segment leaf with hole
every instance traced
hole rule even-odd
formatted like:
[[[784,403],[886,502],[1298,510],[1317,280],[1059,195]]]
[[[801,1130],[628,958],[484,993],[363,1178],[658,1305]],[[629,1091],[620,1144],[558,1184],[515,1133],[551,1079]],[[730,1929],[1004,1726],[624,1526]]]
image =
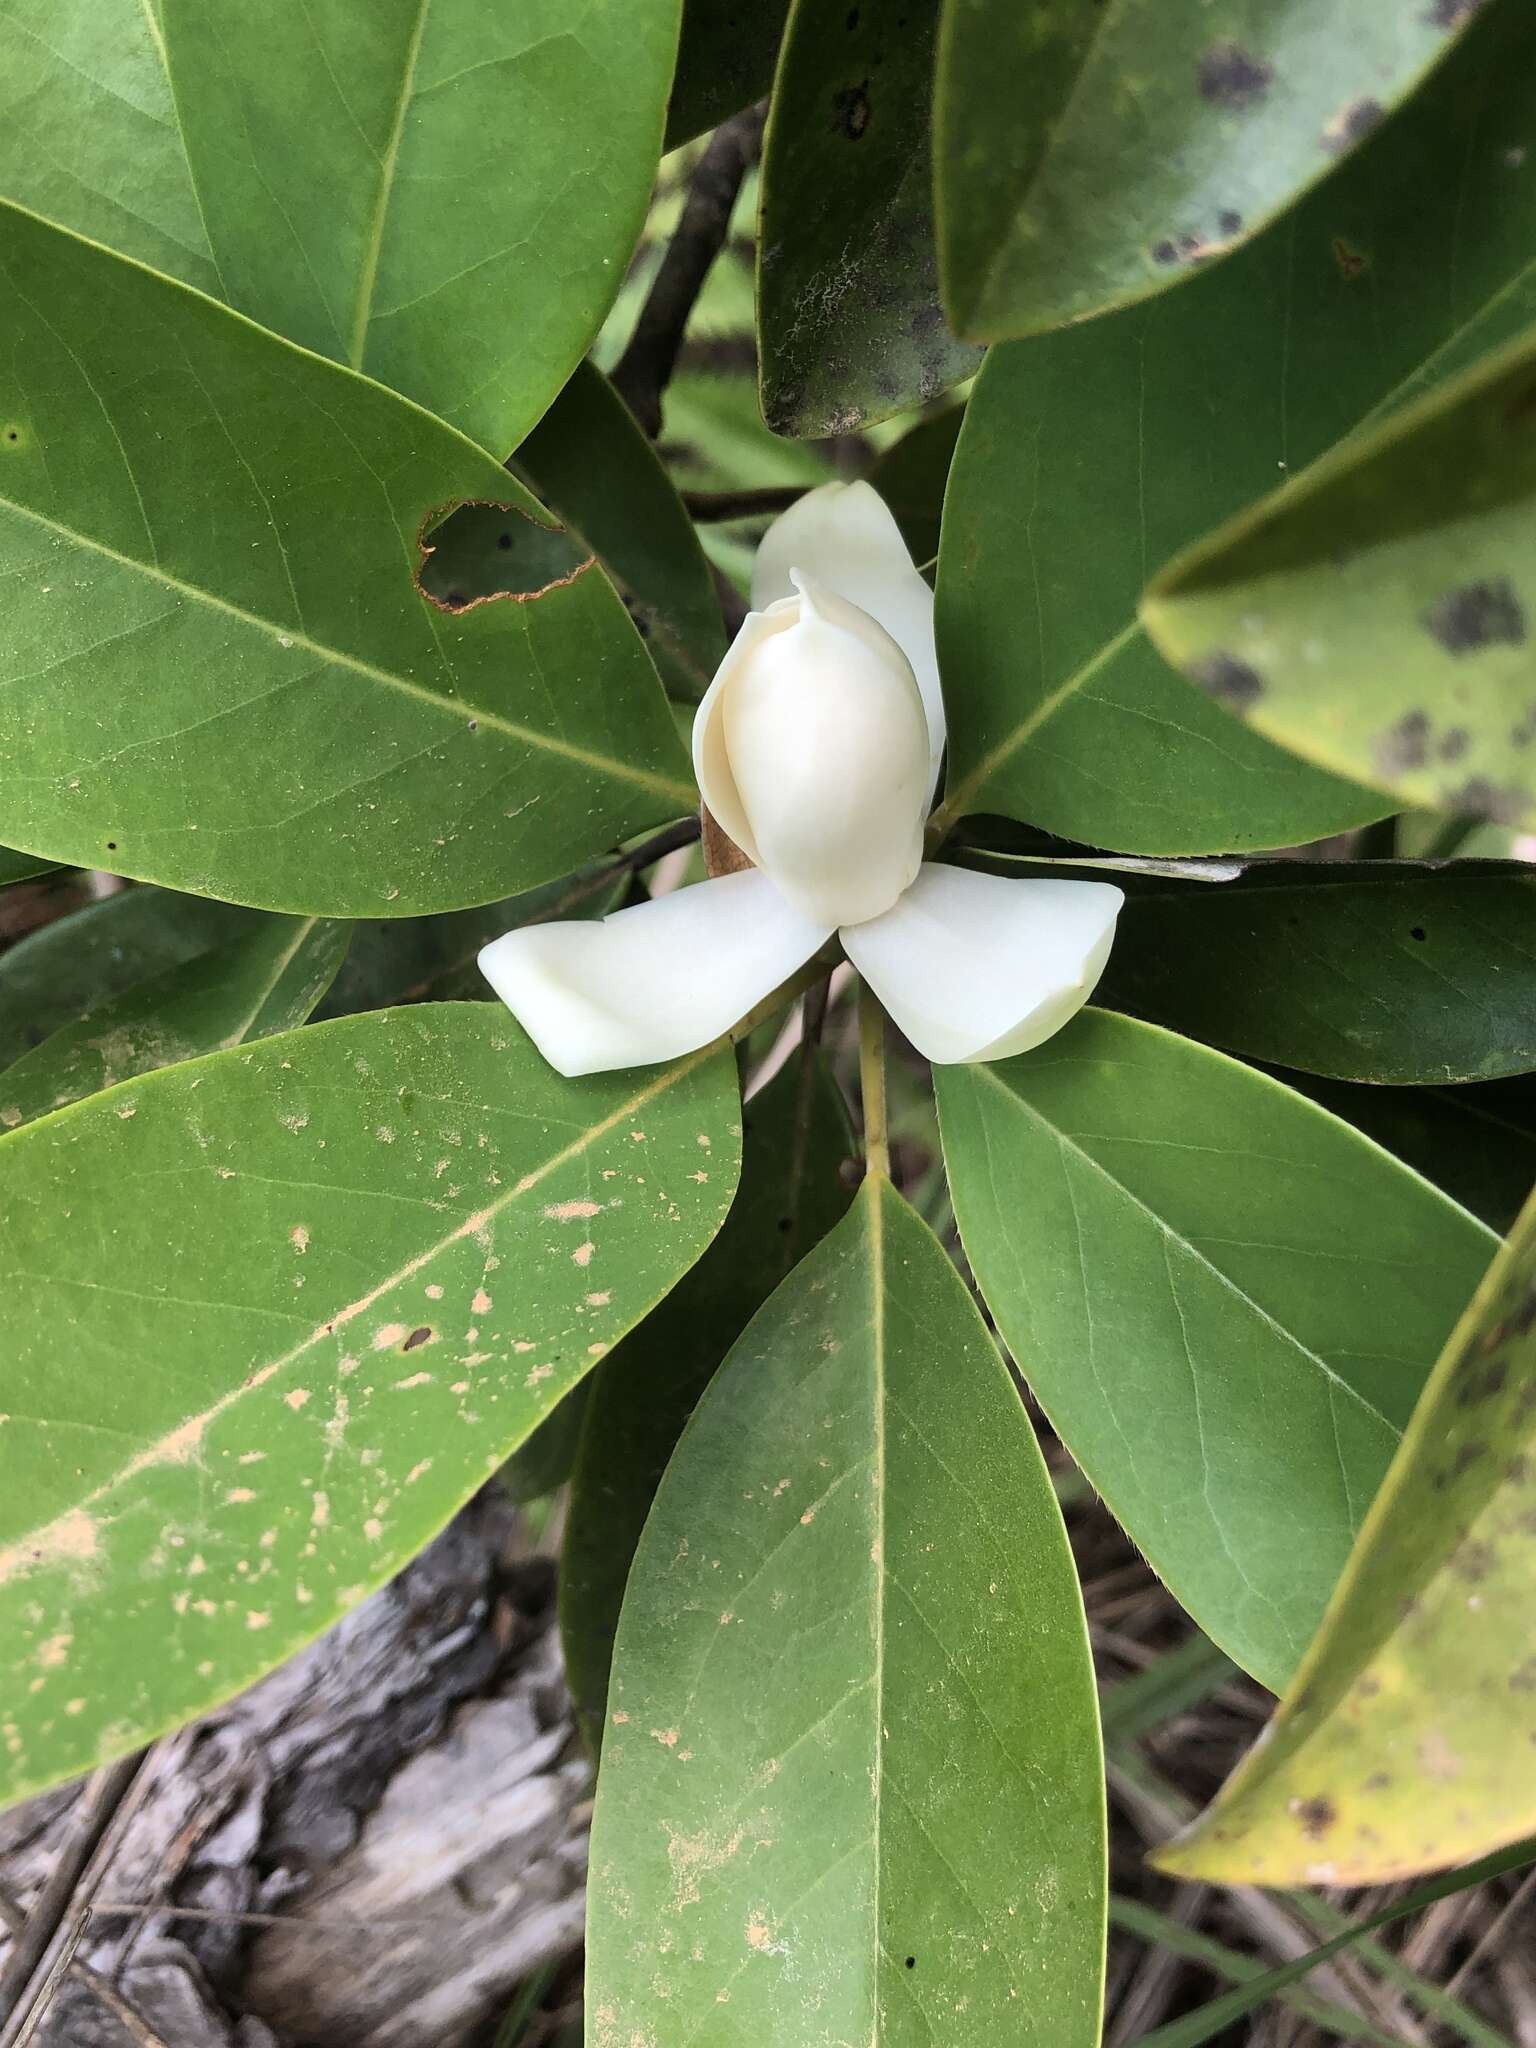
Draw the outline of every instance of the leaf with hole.
[[[797,0],[786,27],[764,143],[757,299],[762,410],[768,425],[781,434],[816,437],[846,432],[930,399],[976,372],[982,352],[950,335],[940,309],[931,199],[929,104],[939,0],[865,0],[850,9]]]
[[[514,467],[549,508],[579,534],[626,597],[654,652],[662,649],[689,672],[695,696],[706,689],[727,647],[720,603],[698,535],[656,451],[608,380],[592,364],[582,364],[517,452]]]
[[[416,588],[420,534],[448,504],[477,497],[505,504],[520,531],[546,517],[494,461],[402,399],[253,327],[235,314],[17,210],[1,208],[0,416],[15,420],[16,446],[0,446],[0,555],[10,588],[0,702],[0,828],[12,845],[273,909],[325,915],[406,915],[485,901],[564,873],[605,846],[693,807],[691,780],[654,674],[614,592],[596,567],[529,597],[443,612]]]
[[[1392,800],[1326,774],[1234,719],[1248,687],[1232,673],[1210,699],[1166,667],[1136,623],[1137,600],[1157,565],[1383,412],[1536,320],[1536,188],[1508,139],[1534,131],[1536,87],[1522,8],[1487,8],[1416,100],[1411,120],[1385,123],[1332,179],[1248,248],[1185,287],[1105,320],[992,350],[968,406],[946,507],[936,615],[951,734],[945,821],[976,811],[1010,814],[1088,844],[1153,855],[1297,845],[1379,816]]]
[[[739,1104],[730,1052],[714,1049],[653,1073],[568,1082],[555,1075],[494,1005],[450,1003],[319,1024],[127,1082],[0,1139],[1,1270],[7,1301],[7,1419],[0,1427],[0,1621],[14,1670],[0,1802],[73,1775],[208,1709],[281,1661],[397,1570],[699,1256],[727,1211],[737,1172]]]
[[[1495,1239],[1463,1211],[1361,1136],[1293,1092],[1220,1054],[1133,1019],[1090,1010],[1037,1052],[993,1065],[936,1069],[944,1152],[964,1249],[1009,1349],[1069,1450],[1158,1573],[1207,1634],[1262,1682],[1278,1690],[1305,1648],[1437,1352],[1483,1270]]]
[[[1168,8],[1153,0],[1069,0],[1048,8],[1020,8],[1003,0],[947,0],[936,91],[937,180],[945,297],[958,331],[986,341],[1042,332],[1162,291],[1237,248],[1337,166],[1419,82],[1474,14],[1477,2],[1319,11],[1312,0],[1250,0],[1242,8]]]
[[[601,1363],[591,1379],[591,1405],[574,1471],[560,1574],[560,1625],[567,1677],[589,1746],[595,1754],[601,1745],[611,1660],[627,1578],[658,1486],[686,1422],[727,1351],[748,1321],[806,1250],[820,1240],[845,1212],[852,1197],[840,1171],[854,1149],[846,1108],[827,1072],[794,1059],[743,1110],[743,1167],[737,1198],[717,1240],[671,1295]]]
[[[336,975],[349,943],[350,926],[337,920],[269,918],[251,935],[191,959],[98,1004],[87,1016],[66,1024],[0,1074],[0,1127],[9,1129],[109,1087],[177,1063],[296,1028],[307,1020]]]
[[[1027,1414],[966,1289],[930,1231],[881,1177],[869,1178],[849,1214],[783,1283],[735,1346],[682,1435],[642,1537],[620,1623],[594,1824],[588,1911],[587,2000],[613,2041],[628,2040],[663,2004],[674,2040],[894,2043],[951,2038],[961,2000],[966,2032],[1039,2048],[1093,2048],[1099,2037],[1105,1890],[1102,1765],[1081,1600],[1061,1520]]]
[[[1536,1202],[1531,1198],[1436,1367],[1317,1634],[1268,1733],[1192,1831],[1158,1856],[1163,1868],[1223,1883],[1372,1885],[1479,1856],[1536,1829],[1536,1784],[1530,1770],[1536,1667],[1530,1636],[1536,1575]]]
[[[1199,544],[1154,581],[1142,613],[1159,647],[1205,690],[1230,702],[1254,727],[1323,765],[1359,777],[1402,801],[1528,828],[1536,823],[1536,698],[1528,643],[1536,610],[1536,580],[1530,568],[1536,537],[1536,342],[1526,337],[1341,449],[1284,492]]]
[[[1130,891],[1097,1000],[1241,1054],[1346,1080],[1401,1084],[1481,1081],[1536,1069],[1536,868],[1517,862],[1353,862],[1333,864],[1281,861],[1255,864],[1233,881],[1210,887],[1173,883]]]

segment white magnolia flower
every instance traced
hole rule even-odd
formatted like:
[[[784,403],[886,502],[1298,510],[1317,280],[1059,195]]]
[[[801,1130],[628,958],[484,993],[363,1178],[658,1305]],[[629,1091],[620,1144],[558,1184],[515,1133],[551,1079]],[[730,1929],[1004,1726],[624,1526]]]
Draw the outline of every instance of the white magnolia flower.
[[[670,1060],[718,1038],[838,934],[849,958],[916,1049],[938,1064],[992,1060],[1033,1048],[1063,1026],[1087,999],[1107,959],[1122,892],[1107,883],[1004,878],[922,861],[924,827],[937,784],[946,727],[934,644],[933,599],[884,503],[868,484],[829,484],[810,493],[769,527],[753,564],[753,606],[695,716],[693,758],[706,808],[753,865],[594,921],[541,924],[510,931],[481,951],[480,968],[550,1063],[567,1076]]]

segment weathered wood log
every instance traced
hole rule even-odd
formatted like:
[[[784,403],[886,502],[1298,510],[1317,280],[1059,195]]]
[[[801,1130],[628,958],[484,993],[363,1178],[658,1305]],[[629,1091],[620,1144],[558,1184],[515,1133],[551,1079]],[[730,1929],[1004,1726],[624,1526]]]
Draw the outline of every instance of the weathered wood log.
[[[560,1672],[548,1561],[520,1557],[516,1510],[490,1487],[398,1578],[302,1655],[208,1719],[154,1746],[126,1798],[120,1826],[43,1931],[55,1981],[27,2048],[471,2048],[526,1975],[579,1942],[589,1782]],[[38,1798],[0,1817],[0,1971],[79,1833],[84,1813],[80,1786]],[[88,1902],[92,1915],[67,1970],[59,1953]]]

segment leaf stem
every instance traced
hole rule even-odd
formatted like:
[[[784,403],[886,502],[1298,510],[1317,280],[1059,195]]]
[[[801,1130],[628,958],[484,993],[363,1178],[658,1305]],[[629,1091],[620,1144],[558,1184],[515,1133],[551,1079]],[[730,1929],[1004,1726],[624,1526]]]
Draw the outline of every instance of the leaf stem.
[[[860,1076],[864,1123],[864,1137],[867,1172],[890,1179],[890,1157],[888,1132],[884,1043],[885,1015],[879,1002],[866,983],[861,987],[859,1001],[860,1041]]]

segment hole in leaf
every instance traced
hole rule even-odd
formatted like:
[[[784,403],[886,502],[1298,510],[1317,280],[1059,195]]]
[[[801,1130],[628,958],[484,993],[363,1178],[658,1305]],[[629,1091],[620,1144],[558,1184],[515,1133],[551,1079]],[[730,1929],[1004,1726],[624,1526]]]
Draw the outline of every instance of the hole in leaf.
[[[525,603],[572,582],[593,564],[594,558],[562,526],[547,525],[517,507],[473,501],[428,519],[419,538],[421,558],[416,580],[422,595],[441,609],[460,612],[502,597]]]

